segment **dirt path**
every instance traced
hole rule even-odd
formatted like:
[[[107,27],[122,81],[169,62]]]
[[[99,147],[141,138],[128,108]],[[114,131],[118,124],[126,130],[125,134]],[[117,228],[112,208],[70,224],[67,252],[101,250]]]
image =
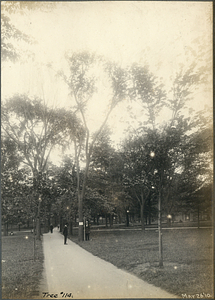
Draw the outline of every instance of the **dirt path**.
[[[130,274],[99,258],[86,251],[76,244],[69,240],[67,241],[67,245],[64,245],[63,237],[55,227],[53,234],[49,233],[43,235],[44,261],[44,280],[41,285],[40,296],[42,298],[56,298],[91,299],[130,298],[175,298],[177,297],[143,281],[135,276]]]

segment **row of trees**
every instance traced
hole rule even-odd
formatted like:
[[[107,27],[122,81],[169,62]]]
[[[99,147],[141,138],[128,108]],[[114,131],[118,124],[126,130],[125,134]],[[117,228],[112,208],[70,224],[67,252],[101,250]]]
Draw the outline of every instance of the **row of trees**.
[[[117,151],[112,147],[107,126],[102,129],[94,143],[89,157],[87,168],[81,168],[80,163],[83,146],[80,141],[86,142],[87,138],[84,130],[75,114],[61,109],[57,110],[50,109],[44,105],[37,99],[31,101],[23,96],[16,96],[6,102],[2,109],[2,126],[3,130],[2,141],[2,205],[3,219],[11,217],[15,222],[22,214],[22,218],[40,218],[40,210],[44,216],[61,211],[62,216],[70,212],[70,216],[75,218],[80,210],[80,195],[82,191],[82,214],[93,217],[115,213],[119,217],[131,208],[140,213],[142,228],[144,228],[146,212],[152,216],[157,214],[157,206],[158,198],[162,199],[161,211],[170,214],[178,211],[199,210],[201,206],[210,207],[211,203],[212,151],[212,130],[209,120],[204,118],[203,113],[196,115],[194,119],[186,118],[182,116],[158,128],[142,126],[128,137]],[[70,142],[70,137],[79,139],[79,144],[75,143],[75,155],[64,160],[63,166],[57,167],[48,162],[51,151],[55,145],[66,147]]]
[[[18,207],[18,211],[37,218],[37,232],[39,238],[41,213],[47,214],[51,208],[66,212],[68,206],[70,212],[78,213],[79,221],[79,239],[83,240],[83,213],[98,214],[102,211],[115,212],[127,211],[130,206],[139,207],[143,229],[144,227],[144,212],[152,213],[159,202],[158,214],[169,213],[179,208],[194,208],[197,202],[199,210],[201,203],[207,204],[207,199],[211,200],[210,195],[212,162],[212,125],[206,111],[197,113],[187,108],[187,104],[200,89],[203,83],[206,87],[210,73],[210,62],[205,57],[204,49],[199,46],[196,56],[191,58],[192,48],[188,56],[190,64],[181,67],[172,80],[170,90],[166,90],[159,79],[152,74],[147,66],[136,64],[124,68],[92,53],[67,53],[68,72],[60,71],[55,73],[70,95],[71,109],[54,109],[47,105],[44,99],[30,99],[28,95],[16,95],[9,99],[3,99],[2,114],[2,204],[3,218],[12,215],[11,211]],[[131,112],[134,103],[139,103],[143,116],[134,130],[129,129],[129,136],[117,151],[111,145],[107,126],[109,117],[117,105],[127,100],[130,104]],[[49,164],[50,154],[56,147],[71,148],[72,159],[65,167],[70,176],[60,181],[55,177],[62,172]],[[11,25],[9,18],[2,18],[4,33],[3,53],[6,59],[18,58],[10,43],[10,39],[23,39],[28,43],[28,38]],[[99,94],[101,103],[107,103],[102,120],[96,131],[90,132],[88,109]],[[131,114],[131,118],[136,119],[136,115]],[[167,120],[162,117],[169,114]],[[109,90],[104,95],[103,90]]]

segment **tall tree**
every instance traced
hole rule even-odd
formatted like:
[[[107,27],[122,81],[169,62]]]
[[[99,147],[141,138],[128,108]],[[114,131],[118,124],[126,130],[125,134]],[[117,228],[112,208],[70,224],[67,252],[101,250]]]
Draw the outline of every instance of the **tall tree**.
[[[2,127],[4,134],[8,136],[16,145],[21,157],[21,162],[30,168],[33,178],[34,196],[38,202],[38,209],[37,216],[38,220],[37,229],[37,237],[40,238],[40,222],[39,222],[41,202],[42,200],[40,196],[41,192],[41,188],[42,176],[45,171],[50,154],[55,146],[62,146],[69,141],[65,138],[68,137],[68,129],[70,134],[71,135],[77,133],[80,127],[79,126],[77,118],[71,113],[62,109],[56,110],[49,108],[43,104],[41,100],[37,99],[30,100],[26,95],[19,95],[13,97],[4,103],[2,107]]]
[[[180,196],[178,205],[182,210],[185,209],[188,211],[197,212],[198,218],[198,225],[199,223],[199,218],[201,211],[206,210],[211,210],[212,200],[212,188],[212,168],[213,154],[212,147],[213,131],[211,123],[210,118],[206,117],[202,117],[207,113],[204,111],[199,115],[195,123],[201,130],[198,129],[188,136],[186,138],[186,142],[182,146],[183,150],[182,171],[180,176],[181,178],[179,188],[179,194]]]
[[[71,75],[67,76],[61,73],[70,90],[71,99],[75,102],[75,107],[77,114],[79,114],[82,121],[82,125],[86,133],[85,139],[81,139],[73,136],[72,140],[74,144],[75,152],[75,159],[77,174],[77,189],[79,208],[79,240],[83,240],[83,201],[85,194],[87,183],[88,171],[95,143],[98,137],[106,125],[111,113],[115,107],[126,95],[126,74],[124,70],[115,64],[104,62],[101,58],[86,52],[81,53],[75,53],[67,56]],[[107,109],[104,114],[103,120],[96,130],[91,134],[87,118],[87,109],[96,92],[96,82],[101,74],[106,76],[105,80],[110,83],[109,86],[111,90],[111,95]],[[84,160],[85,164],[83,177],[83,181],[80,180],[80,162],[82,151],[84,152]],[[98,71],[101,70],[97,77],[95,75]]]
[[[97,216],[101,216],[106,217],[106,226],[108,217],[109,217],[110,221],[110,225],[112,225],[112,220],[113,216],[118,216],[120,220],[122,215],[125,210],[123,206],[123,201],[119,200],[120,196],[123,192],[122,182],[123,170],[122,163],[122,159],[120,155],[111,145],[111,141],[109,135],[109,130],[107,129],[102,132],[95,143],[94,150],[92,156],[89,173],[89,186],[95,190],[100,196],[99,204],[97,212]]]
[[[60,223],[60,228],[62,231],[63,225],[63,217],[66,219],[69,225],[69,233],[73,234],[72,233],[72,222],[76,220],[78,210],[77,195],[77,180],[74,160],[73,160],[71,156],[65,156],[62,161],[62,165],[56,169],[54,173],[55,183],[59,188],[60,192],[58,196],[58,200],[57,205],[54,205],[55,209],[55,212],[57,212]]]
[[[143,120],[141,125],[135,133],[144,134],[149,128],[154,131],[149,140],[151,140],[151,157],[155,166],[156,173],[154,177],[157,178],[158,196],[158,212],[159,216],[158,220],[159,226],[159,247],[160,265],[163,265],[162,250],[161,219],[162,214],[161,209],[164,204],[171,207],[170,199],[172,199],[170,190],[177,186],[177,182],[176,175],[174,182],[172,174],[176,174],[177,158],[180,163],[183,155],[180,145],[194,127],[191,119],[196,118],[192,116],[193,111],[187,105],[189,100],[193,99],[197,90],[201,90],[202,84],[206,86],[210,73],[207,63],[208,57],[203,56],[200,63],[192,57],[187,66],[181,66],[172,82],[172,87],[169,93],[163,92],[162,85],[159,84],[158,80],[151,75],[145,67],[134,65],[130,70],[130,74],[131,82],[129,95],[131,100],[140,101],[145,112],[145,120]],[[159,117],[159,112],[165,113],[170,112],[171,116],[169,120],[164,120],[162,126],[154,119]],[[185,117],[185,111],[189,116]],[[189,54],[193,53],[190,48]],[[154,133],[156,137],[154,140]]]
[[[135,136],[131,137],[125,141],[123,146],[122,155],[124,159],[123,182],[126,189],[129,192],[130,196],[138,202],[140,207],[140,211],[142,230],[144,230],[144,226],[145,222],[144,217],[144,210],[152,195],[153,179],[152,181],[153,171],[153,167],[150,161],[149,156],[149,152],[148,145],[151,141],[144,136]]]

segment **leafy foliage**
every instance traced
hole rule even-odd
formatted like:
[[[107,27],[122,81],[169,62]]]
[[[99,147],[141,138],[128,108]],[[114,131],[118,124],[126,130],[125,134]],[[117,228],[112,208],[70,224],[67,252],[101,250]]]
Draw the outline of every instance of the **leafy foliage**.
[[[11,22],[9,17],[3,13],[1,15],[1,39],[2,37],[1,46],[1,57],[2,61],[6,61],[9,60],[15,62],[21,57],[20,55],[20,51],[17,46],[18,45],[13,45],[20,41],[23,41],[27,43],[31,43],[35,42],[32,38],[27,35],[16,28]]]
[[[38,10],[42,10],[43,12],[47,12],[51,11],[56,7],[56,3],[52,2],[41,2],[39,3],[35,1],[3,1],[1,4],[2,11],[1,9],[1,57],[2,61],[8,61],[16,62],[21,59],[23,54],[26,62],[26,57],[33,57],[34,55],[32,52],[25,50],[20,49],[19,44],[20,42],[24,42],[27,44],[35,44],[36,42],[34,38],[28,35],[21,31],[12,23],[10,18],[12,14],[24,14],[28,11],[34,10],[34,11]]]
[[[26,201],[27,196],[30,192],[29,188],[25,184],[25,177],[28,176],[28,171],[24,168],[20,168],[20,163],[21,161],[19,155],[17,155],[17,146],[14,142],[7,138],[3,138],[1,142],[1,202],[3,222],[6,224],[6,222],[13,222],[17,223],[20,222],[26,222],[27,218],[31,217],[30,209],[30,205],[28,201]]]
[[[146,66],[141,66],[135,63],[130,67],[129,72],[130,76],[129,95],[131,101],[138,101],[142,107],[142,111],[147,115],[147,119],[143,124],[150,124],[154,127],[156,118],[163,107],[165,103],[166,96],[166,92],[164,90],[163,86],[153,74],[149,70]]]
[[[49,158],[51,152],[55,146],[67,147],[68,142],[68,138],[75,134],[80,136],[84,134],[83,130],[79,125],[78,119],[69,111],[63,109],[55,110],[44,105],[40,99],[30,99],[24,95],[17,95],[5,102],[2,108],[2,126],[4,134],[15,144],[19,154],[21,163],[27,166],[31,172],[32,180],[30,198],[28,199],[28,203],[32,203],[31,213],[39,218],[41,209],[45,215],[48,207],[50,209],[54,198],[58,192],[56,188],[46,171]],[[40,231],[38,227],[37,233],[39,238]],[[23,184],[26,184],[25,179]]]
[[[3,105],[2,112],[2,126],[5,133],[11,139],[15,142],[22,156],[22,161],[30,167],[33,172],[37,171],[42,172],[44,171],[51,151],[55,145],[65,146],[66,142],[64,142],[68,135],[77,134],[81,134],[81,129],[79,126],[77,118],[71,113],[62,109],[56,110],[51,109],[42,104],[42,100],[38,99],[30,100],[26,95],[18,95],[10,99]]]

